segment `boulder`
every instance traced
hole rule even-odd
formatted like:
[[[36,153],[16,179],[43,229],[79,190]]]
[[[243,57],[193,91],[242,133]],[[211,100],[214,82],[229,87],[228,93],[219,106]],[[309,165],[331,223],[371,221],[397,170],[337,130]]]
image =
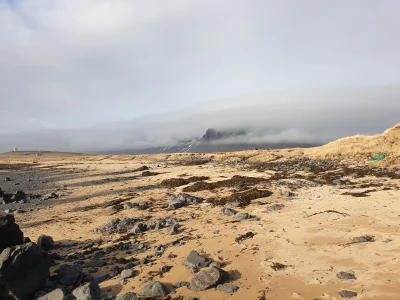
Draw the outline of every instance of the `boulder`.
[[[37,244],[40,248],[41,248],[46,251],[52,250],[54,247],[54,242],[52,238],[52,237],[45,235],[41,235],[38,237]]]
[[[14,197],[14,201],[19,202],[17,201],[25,200],[26,196],[26,195],[22,190],[18,190],[20,191],[17,191]]]
[[[207,267],[211,264],[212,260],[199,254],[197,251],[191,251],[185,262],[185,265],[191,268],[203,268]]]
[[[115,300],[139,300],[138,296],[135,293],[129,292],[123,295],[117,296]]]
[[[48,254],[35,244],[33,243],[28,243],[8,248],[7,248],[0,254],[0,284],[10,291],[16,298],[24,300],[27,299],[31,299],[36,292],[44,286],[49,275],[50,260]]]
[[[161,282],[155,281],[141,289],[138,293],[140,296],[149,297],[160,297],[168,295],[168,290]]]
[[[123,280],[129,278],[134,277],[136,273],[134,270],[130,269],[126,269],[122,271],[121,274],[121,279]]]
[[[19,227],[15,222],[15,219],[13,215],[1,215],[0,218],[0,253],[6,248],[22,244],[23,242],[23,234]]]
[[[62,289],[58,288],[47,294],[37,299],[38,300],[67,300],[67,297],[65,293]]]
[[[14,202],[13,194],[11,193],[3,193],[3,204],[7,204],[13,202]]]
[[[100,289],[97,283],[93,282],[91,282],[83,285],[75,289],[72,293],[76,300],[99,300],[100,298]]]
[[[229,277],[228,273],[223,270],[213,266],[206,270],[204,270],[197,274],[192,280],[190,284],[190,289],[198,291],[202,291],[215,287],[219,284],[221,283]]]
[[[58,280],[62,285],[69,286],[77,285],[81,283],[83,278],[83,275],[81,271],[69,265],[63,265],[60,267],[55,271],[58,275]]]

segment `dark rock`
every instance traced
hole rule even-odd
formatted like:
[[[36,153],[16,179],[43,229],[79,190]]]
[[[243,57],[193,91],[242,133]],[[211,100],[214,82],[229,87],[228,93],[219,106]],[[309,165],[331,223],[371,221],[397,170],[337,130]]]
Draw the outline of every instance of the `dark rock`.
[[[58,288],[47,294],[37,299],[38,300],[67,300],[67,297],[65,293],[62,289]]]
[[[84,264],[83,267],[87,268],[90,267],[102,267],[107,265],[107,262],[103,260],[101,260],[95,259],[91,261]]]
[[[83,276],[82,272],[76,268],[73,267],[69,265],[63,265],[55,271],[58,275],[59,282],[63,285],[67,286],[71,286],[80,284],[82,282]]]
[[[115,300],[139,300],[138,296],[134,293],[130,292],[127,293],[116,297]]]
[[[161,245],[157,246],[155,246],[154,249],[154,255],[156,256],[160,256],[165,252],[166,248],[165,246]]]
[[[51,193],[49,193],[44,196],[43,200],[57,199],[59,196],[59,195],[53,192]]]
[[[7,177],[3,180],[7,182],[11,181],[11,178],[10,177]]]
[[[96,234],[97,233],[110,234],[121,233],[126,233],[131,229],[132,229],[138,220],[139,219],[129,218],[126,218],[122,219],[113,219],[109,221],[103,225],[95,229]]]
[[[241,242],[247,239],[253,238],[255,235],[255,233],[251,232],[246,232],[248,233],[239,236],[234,240],[238,243],[242,243]]]
[[[175,288],[177,288],[186,287],[184,286],[188,287],[190,286],[190,282],[182,281],[178,282],[177,282],[173,284],[174,289]]]
[[[14,200],[17,201],[25,200],[26,196],[26,195],[22,190],[18,190],[20,191],[17,191],[14,197]]]
[[[97,268],[90,268],[86,271],[91,274],[96,273],[100,270]]]
[[[7,248],[0,254],[0,285],[3,285],[19,299],[31,299],[35,293],[45,285],[49,274],[50,260],[47,253],[42,250],[34,242],[8,248]]]
[[[110,277],[110,275],[108,274],[104,274],[97,276],[94,278],[93,277],[89,278],[87,277],[89,276],[93,276],[89,274],[87,274],[84,281],[87,282],[94,281],[98,283],[104,282],[105,281],[109,279]]]
[[[126,269],[121,272],[121,278],[122,280],[133,277],[137,274],[136,273],[134,270],[130,269]]]
[[[178,230],[179,226],[178,224],[176,224],[172,225],[168,230],[168,234],[170,235],[173,235],[178,234]]]
[[[24,245],[26,243],[30,243],[31,241],[29,237],[25,237],[23,240]]]
[[[52,237],[45,235],[41,235],[38,237],[37,244],[40,248],[41,248],[46,251],[52,250],[54,247],[54,242],[52,238]]]
[[[11,193],[3,193],[3,204],[7,204],[12,202],[14,201],[13,194]]]
[[[357,293],[352,291],[347,290],[343,290],[339,292],[339,295],[344,298],[352,298],[357,296]]]
[[[15,214],[22,214],[26,213],[26,210],[22,209],[17,209],[15,212]]]
[[[72,292],[73,296],[75,296],[76,300],[99,300],[100,298],[100,289],[97,283],[93,282],[91,282],[83,285],[79,287]]]
[[[215,266],[213,267],[221,268],[222,266],[223,265],[219,262],[213,262],[208,266],[210,267]]]
[[[185,265],[191,268],[193,267],[198,268],[203,268],[207,267],[211,264],[212,260],[206,257],[202,256],[196,251],[191,251],[191,252],[188,256],[185,262]]]
[[[11,214],[15,212],[17,210],[15,209],[11,208],[4,211],[6,214]]]
[[[370,236],[366,235],[364,236],[355,237],[351,240],[355,243],[374,242],[375,241],[375,237],[374,236]]]
[[[221,210],[221,214],[230,216],[232,215],[234,215],[238,212],[230,208],[222,208]]]
[[[209,289],[216,286],[221,283],[229,277],[228,273],[221,269],[214,267],[210,267],[209,269],[205,270],[202,271],[195,276],[192,280],[190,284],[190,289],[194,290],[198,290],[201,291]]]
[[[344,280],[355,280],[357,279],[355,275],[351,273],[347,272],[339,272],[337,275],[338,278]]]
[[[168,208],[171,209],[177,209],[185,206],[191,204],[199,204],[203,202],[204,200],[201,198],[200,198],[183,193],[179,193],[181,194],[174,195],[169,198]]]
[[[138,223],[133,226],[134,227],[130,230],[130,234],[131,233],[137,234],[145,232],[147,229],[147,225],[142,223]]]
[[[141,289],[138,293],[140,296],[151,297],[160,297],[165,296],[169,293],[167,288],[160,282],[156,281],[148,285]]]
[[[219,284],[216,289],[220,291],[221,291],[232,294],[236,292],[239,288],[240,287],[230,284]]]

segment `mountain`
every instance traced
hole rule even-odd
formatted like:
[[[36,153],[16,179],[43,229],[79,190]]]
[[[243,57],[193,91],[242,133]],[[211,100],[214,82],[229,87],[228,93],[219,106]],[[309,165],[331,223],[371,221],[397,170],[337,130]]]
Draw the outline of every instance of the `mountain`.
[[[246,142],[246,137],[252,133],[242,129],[228,130],[219,130],[212,128],[208,128],[205,133],[201,138],[195,138],[191,140],[181,141],[176,144],[163,147],[155,147],[143,149],[128,149],[112,151],[108,151],[107,153],[114,154],[146,154],[169,153],[200,153],[225,152],[240,151],[254,149],[274,149],[297,148],[308,148],[318,146],[317,144],[307,143],[286,142],[268,143],[256,143]]]

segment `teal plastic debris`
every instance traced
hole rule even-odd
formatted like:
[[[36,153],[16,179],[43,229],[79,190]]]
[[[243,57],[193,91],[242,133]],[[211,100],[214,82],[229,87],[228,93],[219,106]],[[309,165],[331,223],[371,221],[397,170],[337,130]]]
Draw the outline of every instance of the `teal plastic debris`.
[[[389,155],[386,153],[381,153],[374,155],[372,158],[371,164],[372,163],[374,163],[384,159]]]

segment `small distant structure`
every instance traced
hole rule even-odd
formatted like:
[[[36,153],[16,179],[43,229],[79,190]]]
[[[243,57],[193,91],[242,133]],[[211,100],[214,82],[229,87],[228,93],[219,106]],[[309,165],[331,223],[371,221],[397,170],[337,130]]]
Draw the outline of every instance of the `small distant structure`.
[[[18,148],[14,148],[14,150],[12,151],[17,152],[18,150]]]

